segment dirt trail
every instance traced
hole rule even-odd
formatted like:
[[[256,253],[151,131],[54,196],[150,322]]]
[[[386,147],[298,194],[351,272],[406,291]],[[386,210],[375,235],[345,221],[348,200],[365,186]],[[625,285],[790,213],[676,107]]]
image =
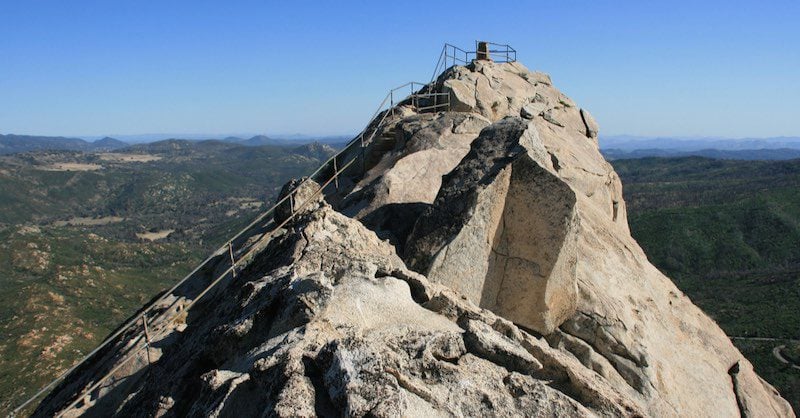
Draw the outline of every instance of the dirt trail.
[[[785,343],[780,345],[775,346],[772,351],[773,356],[781,363],[790,367],[797,370],[800,370],[800,365],[794,363],[788,359],[783,356],[782,352],[786,347]],[[746,340],[770,342],[788,342],[800,344],[800,340],[792,339],[779,338],[759,337],[740,337],[730,336],[729,338],[732,340]]]
[[[787,347],[785,345],[781,345],[773,348],[772,355],[782,363],[787,365],[794,369],[800,370],[800,365],[795,364],[791,361],[785,358],[781,351]]]

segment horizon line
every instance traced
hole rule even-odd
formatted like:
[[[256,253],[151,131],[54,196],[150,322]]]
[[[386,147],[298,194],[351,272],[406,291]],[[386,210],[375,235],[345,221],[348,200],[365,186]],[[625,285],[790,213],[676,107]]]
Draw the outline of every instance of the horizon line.
[[[211,140],[231,138],[248,139],[258,136],[265,136],[271,139],[289,139],[293,138],[300,139],[328,138],[339,137],[355,137],[358,133],[328,133],[322,134],[292,133],[240,133],[149,133],[127,134],[71,135],[58,135],[19,133],[0,133],[4,136],[11,135],[37,137],[64,138],[69,139],[79,139],[92,142],[105,138],[117,139],[127,137],[161,137],[161,139],[154,139],[154,141],[161,140],[176,139],[199,140]],[[707,135],[679,135],[657,134],[649,135],[643,134],[615,133],[613,134],[599,135],[600,139],[628,138],[634,140],[661,139],[686,140],[728,140],[732,141],[753,140],[800,139],[800,133],[793,135],[761,136],[742,136],[738,137]]]

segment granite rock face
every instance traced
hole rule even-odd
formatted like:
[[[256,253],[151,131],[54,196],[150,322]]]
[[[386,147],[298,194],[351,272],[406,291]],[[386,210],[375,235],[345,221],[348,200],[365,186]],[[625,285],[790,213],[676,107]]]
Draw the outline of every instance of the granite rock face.
[[[283,186],[279,194],[278,201],[283,201],[276,207],[274,218],[276,223],[280,224],[289,219],[294,211],[304,213],[315,210],[324,199],[320,191],[321,186],[313,180],[305,178],[300,179],[292,179]],[[282,200],[293,191],[295,191],[290,199]]]
[[[459,292],[479,304],[514,322],[547,335],[574,313],[577,306],[576,251],[578,224],[575,209],[575,192],[536,161],[545,158],[546,152],[534,127],[519,118],[508,117],[483,130],[479,138],[472,143],[472,149],[456,168],[445,177],[437,198],[417,222],[406,243],[406,259],[410,267]]]
[[[102,356],[108,364],[77,369],[37,410],[37,415],[142,416],[581,416],[794,416],[788,404],[763,380],[719,328],[649,262],[629,233],[620,179],[599,152],[595,119],[554,87],[549,75],[529,71],[520,64],[483,61],[447,69],[431,87],[450,94],[451,111],[421,114],[403,103],[387,116],[364,151],[364,172],[352,169],[325,201],[314,199],[275,236],[256,241],[257,255],[241,261],[237,274],[188,311],[180,326],[151,324],[159,332],[149,365],[143,354],[119,369],[110,381],[72,408],[63,407],[77,385],[93,381],[131,350],[131,344],[118,343]],[[308,182],[297,196],[313,196],[320,186]],[[278,223],[289,218],[285,207],[275,215]]]
[[[410,268],[464,295],[474,303],[543,336],[551,345],[568,354],[623,392],[639,401],[649,416],[696,416],[750,414],[766,416],[794,416],[788,404],[754,373],[751,366],[720,329],[648,261],[638,244],[630,236],[620,179],[600,153],[597,141],[598,125],[591,115],[554,87],[549,75],[529,71],[519,63],[475,62],[468,66],[451,68],[436,80],[436,87],[449,93],[453,111],[477,114],[492,122],[471,144],[471,150],[443,179],[435,200],[415,211],[416,219],[396,219],[396,223],[414,224],[405,241],[397,246]],[[735,366],[737,374],[728,373]]]
[[[203,315],[163,343],[163,352],[156,364],[126,375],[127,384],[124,395],[111,388],[81,409],[73,409],[66,415],[110,416],[311,416],[513,416],[522,413],[533,416],[641,416],[641,406],[580,365],[579,361],[550,347],[543,338],[532,336],[501,317],[480,308],[444,286],[437,285],[405,267],[393,248],[359,223],[325,206],[296,220],[289,231],[272,241],[229,287],[228,295],[202,307]]]
[[[434,114],[408,114],[386,124],[378,138],[394,138],[392,148],[384,153],[375,167],[358,180],[339,208],[343,213],[360,220],[397,244],[404,242],[414,222],[424,205],[432,203],[441,185],[442,176],[451,171],[470,149],[470,144],[490,122],[482,116],[472,113],[445,112]]]

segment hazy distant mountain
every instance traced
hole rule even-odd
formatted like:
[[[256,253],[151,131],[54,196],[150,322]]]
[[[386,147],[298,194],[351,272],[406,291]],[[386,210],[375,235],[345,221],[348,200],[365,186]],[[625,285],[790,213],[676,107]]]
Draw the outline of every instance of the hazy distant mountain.
[[[243,145],[251,146],[272,145],[276,143],[276,141],[264,135],[256,135],[249,139],[238,142]]]
[[[244,139],[239,137],[231,136],[224,138],[223,141],[230,142],[242,145],[249,146],[275,145],[282,146],[310,143],[327,144],[338,144],[346,142],[353,138],[349,136],[332,136],[318,137],[302,135],[292,135],[288,137],[274,137],[263,135],[257,135],[248,139]]]
[[[298,154],[323,161],[327,159],[336,153],[336,149],[327,144],[325,144],[318,142],[312,142],[292,149],[292,152]]]
[[[250,135],[234,134],[190,134],[168,133],[162,133],[160,134],[114,135],[114,137],[130,144],[135,144],[148,143],[178,138],[186,140],[198,141],[203,140],[224,138],[225,141],[234,140],[240,140],[249,136]],[[93,139],[90,137],[85,137],[88,139]]]
[[[110,151],[126,147],[130,144],[110,137],[106,137],[99,140],[89,143],[90,149],[98,151]]]
[[[217,139],[227,142],[236,142],[243,143],[252,141],[244,145],[284,145],[305,143],[316,141],[329,144],[347,142],[356,135],[310,135],[300,134],[278,135],[268,135],[248,133],[214,134],[173,134],[167,133],[165,134],[114,135],[115,138],[122,140],[130,144],[148,143],[177,138],[196,141],[213,139]],[[95,137],[85,137],[92,140]]]
[[[47,137],[20,135],[8,134],[10,135],[0,135],[0,154],[8,154],[38,150],[50,150],[54,149],[61,150],[80,150],[85,149],[89,144],[85,141],[77,138],[55,137]]]
[[[272,138],[265,135],[256,135],[246,139],[235,136],[229,136],[222,139],[223,142],[234,143],[239,145],[248,146],[278,145],[290,144],[288,145],[294,144],[292,142],[281,140],[276,140]]]
[[[682,151],[667,149],[639,149],[628,151],[614,148],[600,150],[607,160],[612,160],[629,159],[649,157],[680,157],[697,156],[717,159],[738,160],[781,160],[800,159],[800,149],[783,148],[775,149],[730,150],[711,149],[707,149],[692,151]]]
[[[707,138],[646,137],[621,135],[617,136],[605,136],[600,138],[601,149],[606,150],[614,149],[623,151],[648,150],[697,151],[712,149],[732,151],[737,150],[755,150],[800,149],[800,137],[743,138],[736,139],[715,137]]]
[[[241,144],[233,142],[217,140],[198,140],[176,139],[169,139],[147,143],[136,144],[126,149],[127,151],[141,153],[147,153],[177,155],[193,155],[199,153],[206,153],[219,152],[236,148],[242,148]]]
[[[600,137],[601,151],[607,159],[624,159],[648,157],[669,157],[700,156],[719,159],[748,160],[784,160],[800,158],[800,137],[744,138],[735,139],[714,137],[706,138],[646,137],[624,135]]]
[[[0,134],[0,154],[10,154],[34,151],[42,151],[46,150],[59,151],[107,151],[127,147],[127,143],[108,137],[102,139],[94,142],[88,142],[82,139],[76,138],[58,137],[19,135],[12,134],[4,135]]]
[[[289,142],[309,142],[313,141],[322,143],[331,144],[345,143],[355,137],[355,135],[334,135],[318,136],[299,134],[292,134],[290,135],[275,135],[271,137],[271,139]]]
[[[291,139],[283,138],[274,138],[263,135],[257,135],[247,138],[235,136],[229,136],[222,139],[210,139],[214,137],[199,138],[192,136],[188,138],[180,136],[155,140],[156,135],[151,136],[150,140],[126,142],[115,138],[106,137],[90,142],[79,138],[38,136],[9,134],[0,136],[0,155],[36,151],[110,151],[130,147],[135,151],[150,152],[186,150],[196,150],[195,144],[206,149],[224,148],[234,146],[258,147],[267,145],[272,146],[296,146],[312,142],[312,140],[303,140],[299,137]],[[326,155],[331,148],[330,144],[339,144],[343,142],[342,138],[351,139],[348,137],[330,136],[319,140],[314,140],[315,146],[306,150],[300,150],[299,154],[316,157]],[[328,145],[321,147],[323,143]]]

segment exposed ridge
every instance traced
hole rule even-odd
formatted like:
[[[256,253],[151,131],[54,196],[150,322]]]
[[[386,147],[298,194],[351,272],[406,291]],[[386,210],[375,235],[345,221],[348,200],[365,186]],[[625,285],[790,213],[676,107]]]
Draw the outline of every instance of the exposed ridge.
[[[762,415],[794,416],[787,403],[760,379],[719,328],[656,270],[629,234],[619,178],[597,150],[597,122],[553,86],[549,76],[527,70],[521,63],[478,60],[448,68],[433,82],[396,104],[391,93],[365,130],[309,178],[286,185],[274,210],[274,224],[265,216],[213,256],[186,290],[174,289],[151,311],[173,315],[148,317],[153,337],[133,329],[76,372],[38,407],[37,415],[278,415],[412,416],[514,414],[582,416],[735,415],[743,410]],[[447,111],[428,107],[438,94],[447,94]],[[135,349],[138,354],[120,367],[122,357]],[[99,379],[111,369],[111,379]]]

